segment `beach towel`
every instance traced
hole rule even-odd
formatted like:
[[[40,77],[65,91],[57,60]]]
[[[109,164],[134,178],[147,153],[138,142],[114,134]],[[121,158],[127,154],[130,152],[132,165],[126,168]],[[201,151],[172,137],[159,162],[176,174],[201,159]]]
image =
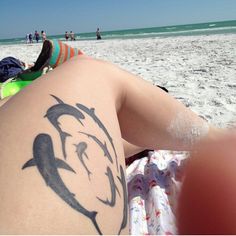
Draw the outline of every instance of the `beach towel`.
[[[18,75],[24,71],[21,61],[13,57],[6,57],[0,61],[0,82],[4,82],[10,78],[12,78]]]
[[[129,166],[127,168],[126,172],[127,176],[128,194],[129,207],[130,225],[130,235],[164,235],[177,234],[177,231],[175,219],[175,215],[178,197],[181,186],[181,180],[183,167],[186,162],[188,155],[187,153],[166,151],[150,151],[147,156],[135,161]]]

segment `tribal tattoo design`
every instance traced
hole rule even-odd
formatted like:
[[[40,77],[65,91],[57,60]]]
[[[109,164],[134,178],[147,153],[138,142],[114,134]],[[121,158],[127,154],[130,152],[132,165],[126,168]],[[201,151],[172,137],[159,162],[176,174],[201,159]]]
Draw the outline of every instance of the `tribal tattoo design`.
[[[64,116],[70,116],[74,118],[78,121],[78,128],[86,128],[86,116],[91,118],[91,119],[102,133],[106,140],[102,140],[90,133],[87,133],[80,130],[77,132],[84,137],[92,141],[101,151],[106,159],[111,165],[115,165],[117,171],[115,175],[108,165],[104,174],[108,180],[110,188],[110,198],[102,199],[97,196],[96,199],[103,204],[109,207],[115,207],[118,198],[123,201],[123,217],[117,234],[120,234],[121,230],[125,228],[127,224],[127,214],[128,208],[126,182],[124,168],[120,165],[119,167],[116,150],[112,138],[103,123],[97,116],[94,108],[89,108],[81,104],[76,104],[75,107],[65,103],[60,99],[54,95],[50,95],[55,99],[57,103],[48,109],[45,116],[51,124],[57,131],[60,138],[62,151],[62,159],[55,157],[52,137],[49,134],[43,133],[38,134],[34,140],[33,145],[33,158],[28,161],[23,165],[22,169],[24,169],[35,166],[44,180],[47,186],[51,188],[57,195],[73,209],[78,212],[89,218],[99,234],[102,234],[101,226],[99,226],[96,217],[99,212],[87,210],[70,190],[63,180],[58,170],[60,168],[68,171],[74,174],[78,174],[67,162],[66,143],[66,139],[72,135],[62,129],[58,119]],[[74,146],[77,159],[87,174],[89,181],[93,173],[86,164],[90,157],[88,153],[89,144],[83,140],[79,140]],[[119,191],[117,185],[121,185],[122,192]]]

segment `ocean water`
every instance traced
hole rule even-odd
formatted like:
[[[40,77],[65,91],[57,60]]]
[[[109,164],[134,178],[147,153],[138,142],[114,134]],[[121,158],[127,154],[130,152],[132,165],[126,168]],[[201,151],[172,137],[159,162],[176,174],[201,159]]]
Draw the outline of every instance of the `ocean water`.
[[[167,37],[184,36],[199,35],[222,34],[236,34],[236,20],[230,20],[232,21],[213,22],[193,24],[167,26],[159,27],[144,28],[134,29],[116,30],[112,31],[105,31],[101,32],[102,38],[103,40],[118,39],[142,38],[159,37]],[[96,40],[95,32],[91,32],[89,33],[75,33],[76,40]],[[0,39],[0,44],[18,44],[25,43],[25,39],[23,36],[22,38],[4,39]],[[64,40],[64,34],[60,35],[51,35],[47,37],[50,39],[55,39]]]

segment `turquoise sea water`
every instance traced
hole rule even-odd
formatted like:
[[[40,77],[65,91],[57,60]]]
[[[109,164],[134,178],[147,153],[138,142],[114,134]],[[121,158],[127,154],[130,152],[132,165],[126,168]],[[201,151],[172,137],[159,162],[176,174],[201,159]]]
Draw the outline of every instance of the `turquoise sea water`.
[[[158,37],[173,37],[178,36],[199,35],[222,34],[236,34],[236,20],[230,20],[232,21],[215,22],[201,23],[195,24],[177,25],[158,27],[147,28],[133,29],[106,31],[102,32],[102,40],[117,39],[141,38]],[[95,31],[90,33],[76,33],[76,40],[96,40]],[[0,44],[18,44],[25,43],[25,39],[23,36],[22,38],[6,39],[0,39]],[[64,40],[64,34],[60,35],[51,35],[47,37],[53,39],[51,38],[57,39]]]

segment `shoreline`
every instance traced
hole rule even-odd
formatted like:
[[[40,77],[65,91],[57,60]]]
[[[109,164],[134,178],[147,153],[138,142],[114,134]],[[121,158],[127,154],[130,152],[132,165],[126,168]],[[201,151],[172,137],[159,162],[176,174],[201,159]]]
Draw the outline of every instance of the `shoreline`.
[[[130,72],[135,74],[152,83],[166,87],[173,96],[211,123],[219,127],[230,127],[234,125],[236,118],[236,49],[236,34],[221,34],[219,35],[179,36],[163,38],[121,39],[115,39],[96,41],[66,41],[67,44],[81,49],[86,54],[94,58],[106,60],[111,62]],[[35,62],[42,48],[42,43],[24,44],[0,45],[0,60],[8,56],[13,56],[25,62],[30,63]]]

